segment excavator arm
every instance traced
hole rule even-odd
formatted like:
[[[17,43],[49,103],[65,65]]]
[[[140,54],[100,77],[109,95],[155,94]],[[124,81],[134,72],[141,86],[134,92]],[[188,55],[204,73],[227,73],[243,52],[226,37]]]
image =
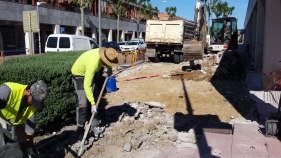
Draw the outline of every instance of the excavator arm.
[[[190,40],[184,41],[183,50],[184,54],[184,58],[187,60],[199,59],[203,59],[204,51],[204,50],[206,47],[206,20],[204,12],[204,8],[202,5],[200,0],[197,0],[197,2],[195,6],[194,25],[193,32],[193,38]]]

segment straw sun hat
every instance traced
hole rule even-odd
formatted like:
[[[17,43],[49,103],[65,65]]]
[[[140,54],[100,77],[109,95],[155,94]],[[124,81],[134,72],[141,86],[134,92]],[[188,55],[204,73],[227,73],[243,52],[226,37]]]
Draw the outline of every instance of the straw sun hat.
[[[99,49],[99,53],[101,58],[103,62],[110,66],[114,67],[118,66],[118,53],[114,48],[110,48],[100,47]]]

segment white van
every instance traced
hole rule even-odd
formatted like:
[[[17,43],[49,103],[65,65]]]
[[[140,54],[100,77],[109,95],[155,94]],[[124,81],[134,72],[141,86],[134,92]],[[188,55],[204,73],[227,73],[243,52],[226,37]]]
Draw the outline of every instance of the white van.
[[[88,50],[96,48],[98,48],[98,46],[93,39],[85,36],[76,35],[62,34],[53,34],[49,35],[45,45],[45,53],[52,52],[72,51]]]

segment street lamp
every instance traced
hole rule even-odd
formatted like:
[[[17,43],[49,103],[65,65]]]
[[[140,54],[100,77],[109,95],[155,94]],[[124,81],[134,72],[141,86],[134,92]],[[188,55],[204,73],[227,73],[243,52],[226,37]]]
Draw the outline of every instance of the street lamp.
[[[103,46],[102,45],[101,34],[102,36],[101,23],[101,0],[98,0],[98,13],[99,27],[99,47]]]
[[[39,54],[41,54],[41,45],[40,32],[40,22],[39,19],[40,21],[39,14],[39,8],[38,10],[39,5],[46,3],[44,2],[37,2],[37,11],[38,25],[38,40],[39,50]]]

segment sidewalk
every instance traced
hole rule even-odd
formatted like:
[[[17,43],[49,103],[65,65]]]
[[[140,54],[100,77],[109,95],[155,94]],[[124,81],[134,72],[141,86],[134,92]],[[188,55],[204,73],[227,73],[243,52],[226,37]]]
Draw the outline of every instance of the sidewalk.
[[[236,123],[233,126],[233,134],[220,134],[216,133],[204,132],[200,135],[201,139],[194,147],[188,147],[178,148],[174,146],[165,146],[158,158],[281,158],[281,141],[277,138],[272,138],[264,136],[264,124],[269,112],[277,112],[277,108],[281,91],[265,92],[261,90],[262,75],[253,72],[246,75],[247,76],[246,82],[249,88],[249,93],[251,94],[251,98],[256,102],[258,113],[260,118],[258,123],[249,121],[250,122]]]
[[[233,135],[220,134],[204,132],[204,133],[197,147],[193,147],[189,148],[188,147],[182,148],[178,148],[174,146],[166,146],[163,150],[159,157],[160,158],[221,158],[280,158],[281,154],[280,150],[281,148],[281,144],[279,140],[275,138],[268,138],[259,132],[259,124],[236,123],[234,126],[234,130]]]

